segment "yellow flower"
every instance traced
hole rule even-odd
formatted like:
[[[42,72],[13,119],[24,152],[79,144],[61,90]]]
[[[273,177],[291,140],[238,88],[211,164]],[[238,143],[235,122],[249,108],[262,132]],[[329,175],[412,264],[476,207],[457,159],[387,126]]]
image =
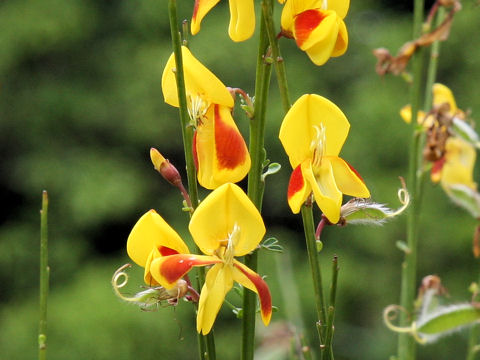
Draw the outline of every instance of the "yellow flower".
[[[230,16],[229,35],[232,40],[237,42],[246,40],[252,36],[255,28],[254,0],[229,0]],[[220,1],[218,0],[195,0],[194,9],[191,24],[191,33],[194,35],[200,31],[201,22],[206,14]]]
[[[445,156],[441,159],[434,163],[431,174],[431,178],[433,182],[440,182],[445,189],[449,187],[447,186],[461,184],[475,190],[477,186],[473,179],[473,174],[476,157],[476,152],[474,147],[469,143],[457,137],[449,137],[446,143],[446,147]]]
[[[458,109],[452,92],[448,87],[444,85],[439,83],[435,83],[432,88],[433,100],[433,108],[438,107],[443,105],[448,107],[446,113],[447,113],[453,116],[460,113],[463,117],[463,112]],[[418,111],[417,116],[417,120],[419,124],[423,124],[427,128],[431,126],[434,120],[433,118],[429,117],[425,117],[425,112],[421,111]],[[406,105],[400,110],[400,114],[403,120],[407,123],[411,122],[411,105]]]
[[[194,154],[199,184],[208,189],[214,189],[228,182],[237,182],[243,179],[250,169],[251,162],[247,146],[232,117],[231,113],[234,103],[233,97],[222,82],[193,56],[187,47],[182,47],[185,83],[189,114],[196,131],[194,137]],[[175,74],[175,61],[173,53],[167,63],[162,76],[162,86],[165,102],[173,106],[179,107]]]
[[[197,317],[197,331],[207,334],[211,329],[227,292],[232,288],[234,281],[259,294],[262,321],[268,326],[272,313],[271,297],[267,284],[259,275],[234,258],[245,255],[256,249],[265,234],[265,228],[260,213],[241,189],[236,185],[228,183],[215,190],[198,206],[191,219],[189,229],[196,244],[205,255],[190,254],[186,246],[178,235],[152,210],[143,216],[135,226],[128,240],[127,249],[130,257],[140,265],[146,267],[146,280],[153,280],[168,290],[176,286],[177,282],[194,266],[214,265],[208,271],[200,296]]]
[[[349,0],[287,0],[284,6],[281,17],[281,22],[282,34],[288,37],[294,38],[299,48],[307,53],[312,62],[318,65],[322,65],[327,62],[330,57],[337,57],[344,54],[348,46],[348,33],[345,24],[343,20],[348,11],[349,5]]]
[[[286,115],[281,126],[279,137],[288,156],[293,169],[288,188],[288,202],[292,212],[297,213],[312,191],[316,202],[324,214],[331,223],[337,223],[339,220],[343,194],[364,198],[370,197],[370,193],[359,174],[346,162],[338,156],[348,133],[350,125],[342,111],[334,104],[325,98],[314,94],[307,94],[298,99]]]

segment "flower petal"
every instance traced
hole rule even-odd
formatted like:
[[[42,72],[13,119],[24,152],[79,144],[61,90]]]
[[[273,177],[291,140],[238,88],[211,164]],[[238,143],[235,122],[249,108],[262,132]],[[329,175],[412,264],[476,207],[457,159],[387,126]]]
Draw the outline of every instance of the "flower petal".
[[[281,27],[283,32],[289,33],[293,33],[294,20],[297,15],[307,10],[312,9],[321,9],[322,5],[322,0],[287,0],[283,8],[281,16]]]
[[[322,162],[319,168],[315,170],[315,175],[312,169],[311,164],[307,162],[302,163],[302,172],[304,177],[310,184],[314,193],[314,197],[320,209],[332,224],[335,224],[339,221],[341,205],[343,196],[336,184],[331,163],[325,159],[322,159]]]
[[[352,166],[342,159],[338,157],[329,157],[321,160],[324,161],[330,161],[332,168],[336,184],[339,190],[344,194],[356,197],[362,198],[366,198],[370,197],[370,193],[363,180],[359,174]]]
[[[204,187],[208,189],[214,189],[228,182],[237,182],[243,179],[247,175],[251,165],[251,161],[246,144],[235,123],[231,115],[230,108],[215,104],[210,107],[203,121],[197,128],[195,139],[195,156],[197,163],[198,175],[197,175],[199,183]]]
[[[178,255],[165,256],[156,258],[151,262],[150,269],[151,276],[161,285],[168,289],[172,288],[176,283],[180,279],[195,266],[204,266],[223,262],[218,257],[190,254],[176,254]]]
[[[245,287],[253,291],[258,294],[260,302],[260,307],[263,323],[267,326],[270,321],[272,313],[272,301],[270,292],[268,286],[261,276],[256,273],[246,266],[238,261],[234,260],[233,279],[240,284]]]
[[[237,42],[246,40],[252,36],[255,28],[254,0],[229,0],[230,16],[229,35],[232,40]]]
[[[293,33],[297,46],[303,50],[306,50],[317,44],[322,44],[330,50],[329,53],[331,53],[331,49],[334,47],[338,32],[338,25],[335,12],[331,11],[324,11],[317,9],[309,9],[297,15],[294,20]]]
[[[338,15],[336,19],[339,27],[338,30],[338,34],[334,49],[333,50],[331,54],[331,57],[337,57],[342,55],[346,52],[348,45],[348,32],[346,26],[344,22]]]
[[[189,253],[188,248],[181,238],[165,221],[155,210],[150,210],[139,219],[132,230],[127,241],[127,253],[132,260],[144,268],[152,249],[156,249],[160,252],[171,254],[172,250],[178,253]]]
[[[313,151],[310,144],[315,140],[317,132],[315,127],[323,126],[325,129],[325,136],[326,142],[324,155],[338,156],[348,134],[350,125],[342,111],[333,103],[324,97],[314,94],[305,94],[297,100],[287,113],[281,125],[279,137],[286,152],[289,157],[292,168],[295,168],[306,159],[313,159]]]
[[[192,99],[199,97],[207,104],[213,103],[233,107],[234,103],[233,97],[222,82],[208,69],[194,57],[188,48],[182,46],[182,54],[184,69],[184,75],[187,98],[189,97]],[[179,106],[175,73],[176,65],[174,54],[172,53],[164,69],[162,77],[162,89],[165,102],[175,107]]]
[[[231,267],[220,264],[216,264],[207,272],[205,283],[201,291],[197,316],[197,331],[205,335],[209,333],[212,327],[218,313],[225,298],[226,293],[231,289],[233,285],[232,272]]]
[[[346,17],[349,8],[350,2],[350,0],[328,0],[328,9],[331,10],[335,11],[340,18],[343,19]]]
[[[220,245],[220,241],[228,239],[229,235],[231,235],[236,225],[240,229],[234,245],[234,256],[242,256],[254,250],[262,239],[266,230],[261,215],[255,206],[241,188],[234,184],[228,183],[218,188],[208,195],[206,199],[202,201],[194,213],[189,224],[189,229],[195,242],[203,253],[209,255],[213,255]]]
[[[476,184],[473,180],[473,173],[476,156],[476,152],[474,148],[470,143],[455,137],[451,137],[447,140],[446,147],[446,160],[442,169],[441,180],[442,185],[462,184],[476,190]]]
[[[444,85],[439,83],[435,83],[432,90],[433,92],[433,105],[440,105],[444,103],[448,103],[450,107],[450,111],[448,111],[452,114],[456,113],[458,109],[452,92],[448,87]]]
[[[305,179],[302,173],[301,166],[302,165],[298,165],[294,170],[291,175],[288,187],[288,191],[287,195],[288,203],[293,213],[295,214],[299,213],[301,207],[305,202],[312,190],[310,184]]]
[[[194,8],[192,17],[191,26],[191,32],[193,35],[197,34],[200,30],[201,22],[204,17],[220,0],[195,0]]]

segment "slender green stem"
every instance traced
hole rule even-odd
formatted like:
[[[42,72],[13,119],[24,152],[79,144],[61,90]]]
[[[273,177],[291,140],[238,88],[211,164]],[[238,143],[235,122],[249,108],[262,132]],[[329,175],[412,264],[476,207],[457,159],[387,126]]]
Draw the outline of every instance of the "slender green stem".
[[[405,258],[402,265],[401,296],[401,306],[406,310],[406,314],[402,314],[400,321],[401,326],[405,325],[409,322],[408,315],[412,316],[414,309],[414,300],[416,288],[417,246],[417,237],[419,198],[421,196],[417,193],[418,183],[418,177],[420,142],[420,135],[417,129],[417,114],[419,107],[421,95],[422,81],[423,49],[412,56],[414,76],[411,92],[411,112],[412,116],[411,125],[411,138],[409,160],[409,188],[411,192],[411,203],[407,219],[407,243],[410,251],[405,253]],[[416,348],[414,339],[408,334],[400,334],[398,345],[398,360],[411,360],[415,359]],[[414,13],[413,38],[415,39],[421,36],[424,4],[424,0],[414,0]]]
[[[318,321],[317,326],[317,330],[319,334],[321,355],[322,356],[326,349],[325,346],[325,328],[327,323],[326,308],[323,292],[322,279],[321,272],[318,260],[318,254],[316,245],[315,230],[313,218],[312,205],[303,205],[301,211],[308,254],[313,283],[315,299],[315,303]]]
[[[440,41],[438,40],[431,45],[429,62],[428,66],[426,83],[425,87],[424,110],[426,111],[430,111],[432,107],[432,100],[433,96],[432,89],[434,82],[435,84],[436,78],[438,65],[438,61],[440,50]],[[442,22],[444,18],[445,12],[445,8],[442,6],[440,6],[437,12],[435,22],[435,27],[438,27]]]
[[[47,191],[43,191],[42,196],[41,223],[40,250],[40,310],[39,333],[38,339],[39,349],[39,360],[46,360],[47,338],[47,304],[49,288],[49,272],[50,272],[48,264],[48,196]]]
[[[182,50],[181,51],[182,42],[179,30],[176,6],[176,0],[169,0],[169,16],[172,44],[174,52],[176,68],[175,73],[176,77],[177,93],[179,101],[179,110],[187,173],[189,196],[194,210],[198,205],[198,194],[196,172],[193,155],[193,128],[189,125],[190,121],[188,113],[183,65]],[[210,333],[204,336],[198,334],[199,355],[201,360],[216,360],[216,354],[213,330]],[[197,272],[197,284],[199,290],[205,281],[205,269],[201,266]],[[195,252],[199,252],[198,247]]]
[[[264,61],[264,56],[268,47],[268,40],[266,34],[264,18],[262,14],[260,25],[260,31],[257,60],[255,86],[255,96],[254,115],[250,122],[250,129],[249,150],[251,158],[251,169],[248,176],[248,195],[259,211],[261,211],[263,199],[264,183],[262,179],[263,163],[266,156],[264,146],[266,108],[271,74],[271,65]],[[255,335],[256,294],[245,288],[243,300],[242,354],[241,360],[253,360],[254,355]],[[247,266],[256,272],[258,262],[258,255],[256,250],[254,252],[246,256],[244,261]]]
[[[189,194],[194,210],[198,204],[198,197],[196,172],[193,155],[193,127],[189,125],[190,123],[190,119],[188,113],[183,66],[183,61],[181,48],[182,42],[178,26],[176,7],[176,0],[169,0],[169,14],[172,45],[174,52],[176,68],[175,74],[176,74],[177,91],[179,102],[179,110],[180,116],[185,157],[187,172]]]
[[[328,311],[327,318],[327,324],[325,336],[325,348],[326,350],[323,355],[326,360],[334,360],[333,354],[332,341],[333,340],[334,326],[333,327],[335,313],[336,293],[339,267],[338,266],[338,257],[335,255],[332,262],[332,277],[330,291]]]
[[[290,109],[291,105],[286,74],[285,65],[282,57],[280,51],[278,44],[278,39],[275,33],[275,27],[273,22],[272,9],[272,4],[271,0],[264,0],[262,3],[262,11],[265,18],[266,28],[270,45],[271,47],[272,57],[274,62],[277,79],[283,107],[285,114]]]

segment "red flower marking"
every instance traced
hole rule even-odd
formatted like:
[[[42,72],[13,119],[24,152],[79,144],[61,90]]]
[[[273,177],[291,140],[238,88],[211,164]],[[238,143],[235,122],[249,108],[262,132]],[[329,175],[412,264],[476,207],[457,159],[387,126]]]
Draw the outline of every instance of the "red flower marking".
[[[439,175],[441,172],[446,162],[446,157],[444,156],[438,160],[434,162],[431,171],[431,175],[434,176]]]
[[[159,246],[158,249],[162,256],[166,256],[179,254],[177,253],[179,252],[175,250],[164,246]]]
[[[326,16],[320,10],[314,9],[310,9],[301,13],[296,16],[294,21],[295,35],[295,39],[298,46],[301,47],[308,38],[313,30],[317,27]]]
[[[220,115],[219,105],[215,104],[214,112],[215,122],[215,144],[219,169],[233,169],[245,162],[247,155],[246,145],[240,133],[235,129],[227,125],[223,120]]]
[[[357,171],[357,170],[352,167],[349,163],[345,161],[345,162],[348,166],[356,175],[364,184],[365,182],[361,176]]]
[[[244,269],[236,264],[233,265],[244,274],[254,285],[257,290],[260,301],[260,305],[263,318],[268,319],[269,321],[272,311],[272,304],[271,295],[267,284],[258,274],[249,272]]]
[[[173,283],[182,277],[194,266],[208,265],[221,262],[221,260],[215,261],[203,261],[190,254],[175,254],[167,257],[161,264],[160,272],[165,278],[169,283]]]
[[[201,0],[195,0],[194,7],[193,11],[192,20],[196,18],[199,6],[199,4]]]
[[[287,195],[288,199],[292,197],[299,191],[304,187],[304,181],[301,169],[301,165],[300,163],[294,170],[291,175],[289,183]]]

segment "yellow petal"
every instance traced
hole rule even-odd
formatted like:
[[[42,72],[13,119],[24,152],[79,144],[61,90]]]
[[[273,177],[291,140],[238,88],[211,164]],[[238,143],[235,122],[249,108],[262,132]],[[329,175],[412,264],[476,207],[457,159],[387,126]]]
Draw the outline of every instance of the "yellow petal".
[[[255,28],[255,23],[254,0],[229,0],[230,16],[229,35],[232,40],[237,42],[246,40],[252,36]]]
[[[349,8],[350,2],[349,0],[328,0],[328,4],[327,9],[335,11],[340,18],[344,19],[347,14]]]
[[[249,155],[247,146],[233,119],[229,108],[215,104],[210,107],[205,116],[201,124],[198,126],[195,137],[195,144],[197,168],[198,172],[197,177],[200,185],[208,189],[214,189],[228,182],[239,182],[248,174],[251,164],[251,160]]]
[[[323,159],[320,167],[313,172],[309,163],[302,163],[302,171],[305,178],[311,185],[314,195],[315,200],[320,209],[330,222],[334,224],[338,222],[340,217],[340,210],[343,196],[336,184],[330,160],[329,162]]]
[[[153,260],[162,256],[159,250],[155,248],[153,248],[149,255],[145,264],[144,277],[144,282],[149,286],[157,286],[161,284],[155,280],[152,275],[150,269],[151,264]]]
[[[323,0],[287,0],[283,8],[281,16],[281,26],[282,30],[288,33],[293,33],[293,26],[295,17],[299,14],[307,10],[312,9],[321,9]]]
[[[321,160],[324,161],[330,161],[332,168],[336,184],[339,190],[344,194],[356,197],[362,198],[366,198],[370,197],[370,193],[363,180],[357,171],[345,161],[338,157],[328,157]]]
[[[342,55],[346,52],[348,45],[348,32],[346,26],[344,22],[341,18],[337,16],[337,22],[339,27],[338,30],[338,34],[335,46],[332,52],[331,57],[337,57]]]
[[[323,51],[328,53],[328,57],[329,57],[335,45],[338,34],[338,24],[336,20],[337,17],[334,11],[324,11],[316,9],[310,9],[299,14],[295,17],[293,30],[293,34],[298,47],[303,50],[308,50],[315,46],[320,46],[324,48]],[[320,50],[316,49],[318,53]]]
[[[227,240],[234,230],[235,226],[238,227],[238,233],[235,239],[234,248],[234,256],[242,256],[254,250],[262,239],[265,233],[265,227],[260,214],[254,205],[241,188],[234,184],[228,183],[218,188],[208,195],[206,199],[202,201],[194,213],[189,224],[189,229],[195,242],[203,253],[209,255],[213,255],[220,245],[220,241]]]
[[[279,137],[286,152],[289,157],[292,167],[295,168],[306,159],[313,159],[313,151],[310,144],[315,140],[317,133],[316,128],[323,126],[325,129],[325,151],[324,155],[337,156],[342,148],[348,134],[350,125],[342,111],[333,103],[327,99],[318,95],[312,94],[306,94],[299,98],[288,112],[285,117],[281,125]]]
[[[445,185],[462,184],[476,190],[476,184],[473,180],[473,173],[476,156],[476,152],[474,148],[470,143],[455,137],[451,137],[447,140],[446,147],[446,160],[441,173],[441,183]]]
[[[164,220],[155,210],[150,210],[139,219],[132,230],[127,241],[127,253],[132,260],[140,266],[144,267],[151,252],[154,248],[164,254],[171,254],[173,250],[178,253],[189,253],[188,248],[180,237]]]
[[[312,190],[309,182],[305,180],[302,172],[301,165],[298,165],[294,170],[291,175],[288,187],[287,197],[289,206],[294,214],[299,213],[302,205],[303,205],[310,194]],[[305,160],[308,162],[309,160]]]
[[[433,103],[434,101],[434,105],[439,105],[443,103],[448,103],[450,106],[453,113],[457,108],[455,100],[452,92],[448,87],[444,85],[439,83],[435,83],[433,86],[432,90],[434,98]]]
[[[187,98],[194,99],[200,98],[207,104],[213,103],[227,106],[232,108],[234,104],[233,98],[223,83],[209,70],[193,56],[188,48],[182,46],[182,54],[184,69],[184,75]],[[162,89],[165,102],[175,107],[179,107],[175,72],[176,64],[173,52],[164,69],[162,77]]]
[[[448,87],[442,84],[438,83],[437,83],[433,85],[433,105],[440,105],[444,103],[448,103],[450,107],[450,111],[448,111],[452,114],[456,113],[458,109],[452,92]]]
[[[218,313],[225,298],[226,293],[232,288],[233,283],[231,267],[220,264],[216,264],[207,272],[206,279],[204,286],[202,287],[197,315],[197,331],[205,335],[209,333],[212,327]]]
[[[195,0],[194,8],[192,17],[191,26],[191,32],[193,35],[197,34],[200,30],[201,22],[204,17],[220,0]]]
[[[268,286],[261,276],[243,264],[236,260],[234,260],[233,277],[234,280],[239,283],[243,286],[255,292],[259,296],[261,313],[263,322],[267,326],[270,321],[272,313],[272,301],[270,292]]]
[[[151,263],[149,268],[151,276],[161,285],[168,289],[172,288],[177,282],[180,279],[195,266],[203,266],[215,264],[222,262],[218,257],[201,255],[187,254],[179,254],[175,255],[165,256],[155,258]]]

